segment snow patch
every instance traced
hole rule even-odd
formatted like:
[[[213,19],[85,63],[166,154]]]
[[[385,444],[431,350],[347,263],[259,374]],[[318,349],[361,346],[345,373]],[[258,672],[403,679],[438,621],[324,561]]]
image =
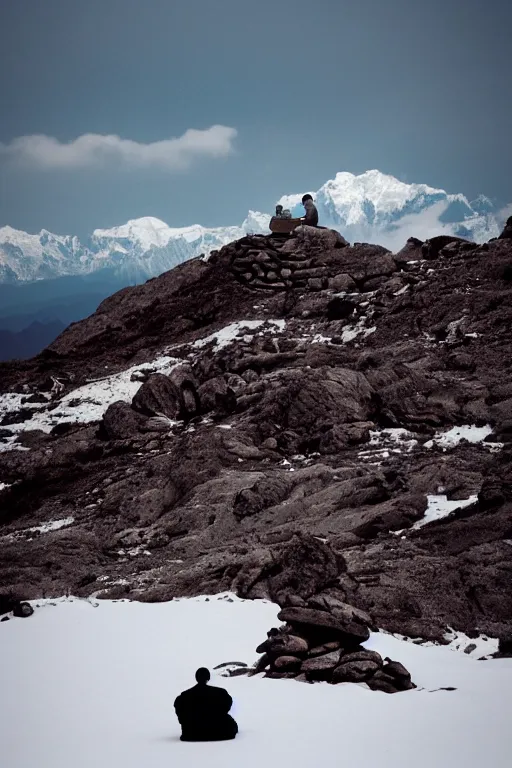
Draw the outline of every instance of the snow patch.
[[[24,538],[30,542],[34,538],[28,535],[34,533],[44,534],[58,530],[62,528],[70,526],[74,523],[74,517],[68,517],[66,518],[58,519],[45,522],[39,525],[15,531],[1,538],[7,541],[15,541],[19,539]]]
[[[255,330],[267,325],[272,326],[280,332],[284,331],[286,322],[283,318],[275,320],[269,319],[264,320],[254,320],[236,321],[204,338],[194,341],[192,347],[196,349],[200,349],[214,342],[214,351],[217,352],[234,342],[239,340],[240,332],[245,329]]]
[[[461,651],[475,658],[489,657],[498,652],[499,640],[496,638],[491,638],[486,635],[480,635],[475,638],[471,638],[463,632],[449,628],[444,638],[449,641],[448,647],[453,650]]]
[[[413,531],[419,529],[427,524],[445,518],[454,511],[474,504],[477,500],[477,495],[473,495],[464,500],[448,500],[446,495],[439,494],[427,496],[428,505],[423,518],[415,523],[412,527]]]
[[[6,426],[5,429],[10,431],[14,438],[0,443],[0,452],[19,448],[15,442],[15,437],[26,430],[39,430],[48,433],[58,424],[67,423],[83,424],[100,421],[109,405],[119,400],[130,402],[140,387],[141,382],[137,375],[157,372],[167,375],[183,361],[167,356],[162,356],[149,363],[134,366],[122,372],[90,382],[72,391],[59,400],[55,400],[50,403],[33,404],[29,407],[35,411],[31,419]],[[21,408],[24,395],[13,393],[0,395],[0,416]]]
[[[61,528],[69,526],[74,522],[74,518],[72,517],[65,518],[49,521],[36,526],[25,529],[30,532],[38,532],[42,534],[60,529]]]
[[[365,325],[366,317],[362,317],[358,323],[354,326],[345,328],[342,333],[342,341],[345,343],[349,342],[362,335],[364,338],[370,335],[376,331],[376,326],[368,328]]]
[[[435,445],[445,449],[456,447],[463,439],[470,443],[482,443],[493,431],[492,427],[488,425],[481,427],[474,425],[465,425],[463,426],[454,427],[446,432],[441,432],[436,434],[433,439],[424,444],[424,448],[431,448]]]

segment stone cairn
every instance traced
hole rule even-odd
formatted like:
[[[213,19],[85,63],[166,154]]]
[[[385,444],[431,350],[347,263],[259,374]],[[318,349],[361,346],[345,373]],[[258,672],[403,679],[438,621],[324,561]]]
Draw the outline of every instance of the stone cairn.
[[[360,644],[369,639],[371,620],[369,615],[333,597],[320,595],[307,601],[297,600],[298,605],[285,607],[277,616],[285,625],[267,632],[267,639],[255,649],[263,655],[249,674],[253,675],[265,671],[265,677],[295,679],[303,682],[364,683],[372,690],[394,693],[415,688],[410,674],[402,664],[387,658],[383,659],[376,651],[368,650]]]
[[[251,235],[225,246],[219,251],[212,251],[209,259],[211,263],[222,263],[233,273],[240,282],[254,288],[282,291],[293,287],[314,290],[321,290],[328,287],[330,278],[340,269],[334,269],[322,261],[314,251],[329,248],[343,248],[349,244],[336,230],[313,230],[309,227],[299,227],[292,237],[281,236]]]

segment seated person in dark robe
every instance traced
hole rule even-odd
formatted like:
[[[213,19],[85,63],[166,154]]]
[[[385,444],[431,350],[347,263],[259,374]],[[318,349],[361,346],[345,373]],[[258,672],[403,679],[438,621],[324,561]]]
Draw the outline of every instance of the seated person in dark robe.
[[[315,205],[311,194],[305,194],[302,198],[302,204],[305,209],[305,216],[301,220],[303,224],[308,226],[317,227],[318,225],[318,211]]]
[[[181,741],[213,741],[234,739],[238,732],[238,726],[234,719],[228,714],[232,704],[232,698],[225,689],[206,685],[211,677],[207,668],[199,668],[196,673],[197,685],[181,693],[177,698],[174,705],[177,716],[182,728]]]

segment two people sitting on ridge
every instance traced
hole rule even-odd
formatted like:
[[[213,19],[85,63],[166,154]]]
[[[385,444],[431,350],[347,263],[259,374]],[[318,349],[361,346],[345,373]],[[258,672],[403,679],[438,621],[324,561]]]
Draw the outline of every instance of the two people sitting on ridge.
[[[237,722],[228,714],[233,702],[231,697],[225,689],[206,685],[210,679],[210,671],[205,668],[199,668],[195,676],[197,685],[181,693],[174,702],[175,711],[182,728],[181,741],[217,741],[234,739],[238,732]]]
[[[269,226],[272,232],[289,234],[299,223],[311,227],[318,227],[318,211],[315,205],[311,194],[305,194],[302,198],[302,204],[305,210],[305,215],[299,219],[293,219],[289,225],[280,225],[275,220],[292,219],[291,213],[288,209],[284,209],[281,204],[276,205],[275,214],[272,218]]]

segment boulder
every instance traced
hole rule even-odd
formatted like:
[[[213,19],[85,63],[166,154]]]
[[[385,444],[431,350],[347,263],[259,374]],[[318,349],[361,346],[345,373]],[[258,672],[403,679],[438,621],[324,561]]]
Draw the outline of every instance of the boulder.
[[[369,613],[350,605],[331,594],[320,593],[314,596],[307,601],[307,606],[313,608],[330,612],[338,619],[345,622],[350,622],[355,621],[371,627],[374,623]]]
[[[310,649],[308,653],[308,657],[311,658],[332,652],[341,649],[341,642],[338,640],[324,643],[320,645],[315,646]]]
[[[362,660],[346,661],[343,656],[340,664],[334,669],[331,682],[336,683],[348,682],[359,683],[365,681],[377,672],[379,668],[379,664],[371,660]]]
[[[510,216],[507,220],[505,226],[498,239],[512,239],[512,216]]]
[[[349,423],[371,421],[375,407],[375,393],[363,373],[346,368],[323,365],[315,368],[304,367],[279,371],[272,382],[272,386],[266,388],[258,405],[259,417],[277,423],[286,424],[286,430],[293,431],[309,440],[316,436],[320,437],[325,430],[325,425],[334,425],[338,427]]]
[[[294,234],[298,245],[297,249],[309,255],[318,252],[322,253],[329,250],[344,248],[348,246],[348,242],[340,233],[335,230],[319,227],[314,227],[303,225],[296,228]]]
[[[479,506],[482,511],[492,509],[496,509],[504,505],[506,498],[506,493],[503,481],[499,477],[492,476],[485,479],[478,494],[478,498]]]
[[[344,621],[324,611],[307,608],[285,608],[278,615],[279,620],[289,623],[293,626],[299,627],[308,634],[318,635],[319,630],[326,639],[340,639],[346,647],[352,647],[368,640],[370,635],[369,628],[359,622],[351,621]]]
[[[273,669],[280,671],[286,671],[299,670],[301,666],[301,660],[297,657],[289,655],[283,655],[275,659],[273,663]]]
[[[388,276],[396,272],[398,268],[390,252],[385,248],[381,246],[368,244],[356,244],[343,253],[343,258],[349,257],[345,268],[357,284],[362,283],[376,277]]]
[[[310,291],[321,291],[323,286],[322,279],[313,277],[312,278],[308,278],[308,287]]]
[[[377,665],[379,668],[383,666],[383,660],[378,652],[362,648],[352,652],[344,653],[342,660],[342,664],[365,661],[371,662]]]
[[[408,262],[421,260],[423,257],[421,249],[424,242],[414,237],[410,237],[407,241],[405,245],[394,257],[396,263],[400,267]]]
[[[13,616],[21,618],[25,618],[29,617],[34,613],[34,609],[28,602],[16,601],[12,609]]]
[[[357,287],[355,282],[352,278],[348,273],[339,273],[333,277],[329,278],[328,287],[334,291],[343,292],[349,293],[357,291]]]
[[[406,682],[411,682],[411,676],[408,670],[404,666],[404,665],[397,661],[393,661],[387,657],[385,658],[386,664],[382,668],[383,673],[384,673],[395,679]]]
[[[186,421],[190,420],[199,414],[200,410],[200,398],[198,392],[199,383],[190,365],[184,364],[178,366],[172,370],[168,377],[171,382],[177,387],[180,395],[180,412],[179,416]]]
[[[422,255],[424,259],[431,260],[437,259],[441,250],[445,248],[448,244],[456,243],[460,245],[467,244],[469,241],[459,237],[448,235],[440,235],[429,239],[422,245]]]
[[[507,657],[512,656],[512,631],[510,634],[506,634],[499,637],[498,651],[500,655],[507,656]]]
[[[110,440],[124,440],[136,437],[140,432],[145,424],[147,419],[140,414],[133,410],[129,404],[123,401],[117,401],[108,407],[103,416],[100,429],[100,436],[105,437]]]
[[[0,615],[2,615],[11,612],[18,601],[10,594],[0,594]]]
[[[199,387],[198,392],[199,399],[203,413],[207,413],[210,411],[217,411],[225,414],[234,413],[236,406],[236,394],[232,387],[229,386],[223,376],[217,376],[206,381]],[[242,387],[245,383],[242,379]]]
[[[339,564],[334,552],[327,544],[308,534],[300,534],[296,535],[290,544],[285,548],[276,564],[277,573],[268,578],[269,596],[278,604],[283,605],[288,595],[292,595],[307,598],[319,591],[337,579],[339,572]],[[300,608],[290,608],[286,610],[305,610]]]
[[[147,381],[143,383],[133,398],[132,405],[135,410],[147,416],[153,416],[162,415],[174,420],[179,418],[181,408],[180,391],[176,385],[166,376],[162,374],[157,373],[150,376]]]
[[[402,690],[396,680],[390,676],[386,674],[381,670],[377,670],[372,676],[365,680],[366,683],[371,690],[375,691],[379,691],[387,693],[396,693]]]
[[[266,644],[266,652],[275,655],[284,655],[303,656],[308,653],[308,644],[306,640],[292,634],[279,634],[269,638]]]
[[[334,670],[338,665],[340,661],[341,651],[337,650],[326,654],[307,659],[303,661],[300,670],[310,680],[326,681],[330,679]]]

